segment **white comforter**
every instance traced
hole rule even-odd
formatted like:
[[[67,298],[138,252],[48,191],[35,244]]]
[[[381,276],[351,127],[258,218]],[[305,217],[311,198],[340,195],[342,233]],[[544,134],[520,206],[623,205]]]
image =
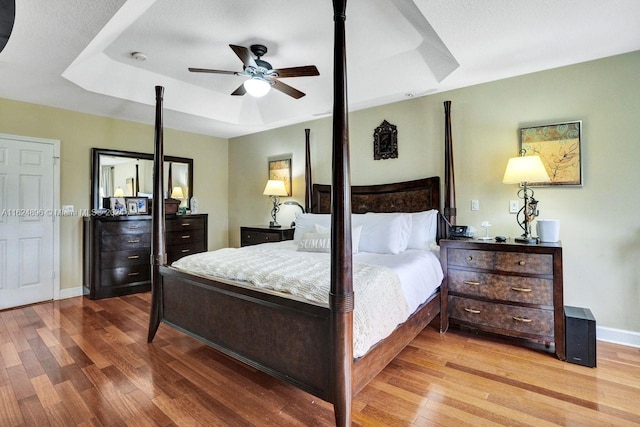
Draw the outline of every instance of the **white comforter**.
[[[246,247],[238,249],[230,248],[188,256],[174,262],[173,266],[184,271],[236,281],[242,284],[275,291],[324,305],[328,305],[330,282],[330,260],[328,254],[301,252],[296,251],[296,246],[291,242],[280,242]],[[397,255],[387,256],[365,253],[354,255],[353,274],[354,296],[354,358],[365,354],[371,346],[387,336],[401,323],[405,321],[420,303],[425,301],[441,283],[442,275],[437,259],[431,254],[437,266],[430,265],[420,272],[408,273],[399,269],[406,279],[420,277],[420,282],[436,282],[428,286],[423,283],[417,285],[403,284],[394,270],[385,264],[389,264],[393,267],[406,266],[407,262]],[[357,262],[361,259],[368,262]]]

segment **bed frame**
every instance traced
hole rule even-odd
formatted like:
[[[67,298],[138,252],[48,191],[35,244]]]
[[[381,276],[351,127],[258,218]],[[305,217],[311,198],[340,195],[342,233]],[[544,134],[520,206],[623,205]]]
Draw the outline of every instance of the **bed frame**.
[[[316,213],[332,213],[331,288],[328,306],[281,297],[277,295],[239,286],[224,280],[216,280],[179,271],[166,265],[164,215],[163,203],[153,203],[152,264],[152,297],[148,341],[152,342],[161,321],[238,360],[291,384],[333,404],[337,426],[351,425],[351,399],[375,376],[442,311],[440,293],[434,294],[404,323],[361,358],[354,360],[352,347],[353,321],[353,297],[351,241],[351,213],[400,211],[414,212],[440,208],[440,178],[436,177],[402,183],[357,187],[351,187],[349,180],[348,123],[346,91],[345,0],[334,0],[335,41],[334,54],[333,166],[332,185],[312,185],[309,152],[309,130],[306,130],[306,206]],[[156,90],[156,117],[154,177],[163,177],[163,139],[162,110],[163,88],[158,86]],[[163,200],[163,184],[161,178],[154,183],[154,200]],[[441,316],[441,331],[446,330],[446,316]]]

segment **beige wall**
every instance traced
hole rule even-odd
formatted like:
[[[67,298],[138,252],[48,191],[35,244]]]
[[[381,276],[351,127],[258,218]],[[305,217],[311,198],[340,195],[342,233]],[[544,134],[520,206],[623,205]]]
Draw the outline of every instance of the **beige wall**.
[[[60,205],[74,205],[76,210],[90,208],[91,162],[90,148],[94,147],[153,153],[154,130],[152,126],[8,100],[0,98],[0,133],[61,140],[61,176]],[[228,201],[228,140],[166,129],[164,130],[165,154],[194,158],[194,184],[195,194],[200,203],[200,212],[209,214],[209,248],[214,249],[227,246],[229,231],[227,227]],[[78,217],[62,217],[60,225],[60,289],[82,286],[82,219]],[[151,118],[154,112],[150,109]]]
[[[443,174],[444,100],[451,100],[459,224],[473,225],[482,233],[481,222],[488,219],[493,225],[489,233],[514,237],[521,234],[514,215],[508,213],[509,200],[516,198],[517,186],[500,183],[508,158],[518,154],[518,127],[570,120],[583,120],[583,139],[582,144],[584,184],[581,188],[537,188],[534,193],[539,201],[540,217],[560,219],[564,261],[565,304],[591,308],[599,326],[640,333],[640,318],[636,313],[640,300],[640,227],[637,217],[640,207],[639,191],[640,169],[637,165],[640,158],[640,88],[637,77],[640,66],[640,51],[629,54],[433,95],[350,114],[351,176],[353,184],[383,183]],[[311,135],[314,182],[325,183],[330,181],[331,120],[327,118],[311,122],[229,140],[229,244],[239,246],[240,225],[268,224],[270,201],[262,192],[267,179],[267,157],[291,152],[293,160],[294,199],[303,203],[304,127],[310,127]],[[384,119],[398,126],[399,159],[373,161],[372,132]],[[279,215],[279,223],[288,224],[297,208],[286,206]],[[480,200],[480,211],[470,211],[470,199]]]

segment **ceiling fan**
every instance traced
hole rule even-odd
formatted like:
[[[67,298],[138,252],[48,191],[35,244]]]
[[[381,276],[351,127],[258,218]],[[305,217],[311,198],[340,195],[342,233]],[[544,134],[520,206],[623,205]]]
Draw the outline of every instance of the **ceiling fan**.
[[[314,65],[287,68],[275,69],[267,62],[260,58],[267,53],[267,49],[264,45],[256,44],[250,46],[251,52],[256,56],[255,60],[251,55],[249,51],[246,47],[229,44],[230,48],[233,50],[243,63],[243,72],[198,68],[188,68],[190,72],[195,72],[219,74],[230,74],[239,76],[250,77],[230,95],[241,96],[248,92],[252,96],[259,97],[264,96],[272,87],[296,99],[303,97],[304,93],[280,81],[279,78],[283,78],[307,76],[318,76],[319,72]]]

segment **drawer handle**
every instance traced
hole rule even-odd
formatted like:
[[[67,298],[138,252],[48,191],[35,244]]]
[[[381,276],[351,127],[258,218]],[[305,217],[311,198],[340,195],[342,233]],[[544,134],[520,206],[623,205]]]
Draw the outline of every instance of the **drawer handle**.
[[[140,274],[139,272],[131,272],[133,273],[128,273],[128,276],[136,276]]]
[[[480,284],[480,282],[472,281],[464,281],[465,284],[473,286],[479,286]]]
[[[515,317],[514,315],[513,320],[524,323],[531,323],[532,321],[532,319],[521,317]]]
[[[518,262],[518,265],[523,266],[526,264],[525,261],[522,260]]]
[[[138,259],[139,257],[139,255],[131,255],[133,256],[129,256],[126,258],[131,259]]]
[[[467,261],[470,262],[474,259],[473,258],[470,254],[467,258]]]
[[[465,311],[473,314],[479,314],[480,312],[480,310],[478,310],[470,308],[464,308]]]
[[[137,225],[129,225],[128,228],[131,229],[137,229],[140,227]]]
[[[265,240],[270,240],[270,238],[271,237],[267,236],[266,235]]]
[[[513,287],[511,288],[513,291],[522,292],[526,292],[524,293],[532,292],[532,289],[528,288]]]
[[[185,222],[180,225],[185,226],[190,226],[191,224],[192,223]]]
[[[189,239],[190,237],[190,235],[182,235],[181,238],[184,239]]]
[[[128,243],[139,243],[140,241],[140,239],[136,239],[132,240],[129,240]]]
[[[190,249],[183,249],[182,248],[181,253],[187,253],[191,251]]]

